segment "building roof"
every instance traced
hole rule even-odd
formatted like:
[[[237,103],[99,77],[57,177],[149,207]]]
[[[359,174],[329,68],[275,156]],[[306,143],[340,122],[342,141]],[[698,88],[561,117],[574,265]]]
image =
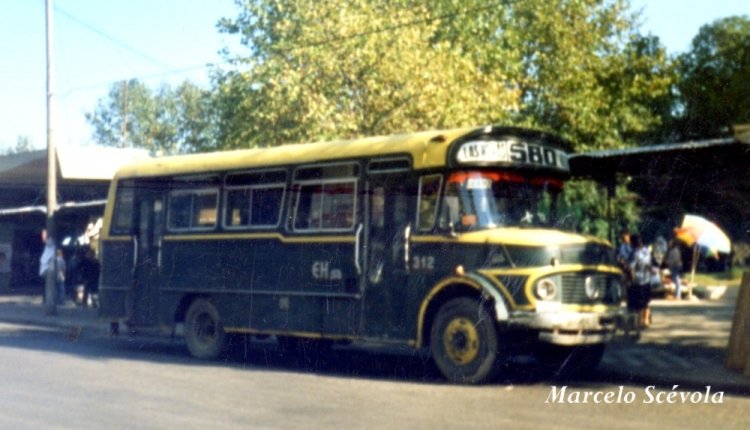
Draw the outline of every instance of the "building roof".
[[[750,240],[750,233],[743,226],[750,224],[750,207],[746,203],[750,197],[750,182],[746,181],[750,169],[750,133],[744,132],[729,138],[715,139],[669,144],[661,144],[616,150],[600,151],[571,155],[570,160],[571,173],[575,177],[593,179],[603,183],[614,184],[618,177],[627,177],[629,188],[639,194],[641,206],[649,213],[662,213],[675,226],[679,224],[682,213],[697,213],[716,221],[736,239]]]
[[[57,164],[58,200],[61,206],[86,204],[104,199],[110,182],[119,168],[128,163],[149,158],[147,152],[142,150],[125,149],[92,146],[78,148],[60,147],[57,152]],[[9,210],[13,213],[30,208],[34,210],[46,203],[47,165],[47,150],[36,150],[28,152],[0,156],[0,210]]]
[[[737,161],[747,161],[750,156],[750,139],[729,138],[643,146],[623,149],[596,151],[570,155],[571,170],[574,176],[587,177],[602,180],[614,178],[615,174],[636,175],[641,174],[648,170],[658,171],[658,166],[671,171],[675,163],[690,166],[693,174],[697,170],[708,170],[713,171],[735,165]],[[671,172],[673,174],[687,174],[684,169]],[[718,160],[722,163],[716,164],[710,162]],[[739,165],[748,165],[741,162]]]
[[[87,147],[61,147],[57,149],[58,178],[62,180],[83,180],[110,181],[118,169],[124,165],[135,161],[149,158],[147,151],[94,146]],[[19,184],[30,185],[47,184],[47,150],[36,150],[28,152],[0,156],[0,186],[10,184]]]

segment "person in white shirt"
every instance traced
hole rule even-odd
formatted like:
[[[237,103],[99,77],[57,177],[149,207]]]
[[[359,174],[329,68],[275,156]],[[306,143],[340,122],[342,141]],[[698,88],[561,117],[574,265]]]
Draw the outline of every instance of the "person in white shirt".
[[[651,322],[651,314],[649,305],[651,293],[652,257],[649,248],[644,245],[640,237],[634,235],[631,240],[634,249],[629,266],[632,276],[632,281],[628,293],[628,309],[632,311],[640,314],[641,324],[644,328],[650,326]]]

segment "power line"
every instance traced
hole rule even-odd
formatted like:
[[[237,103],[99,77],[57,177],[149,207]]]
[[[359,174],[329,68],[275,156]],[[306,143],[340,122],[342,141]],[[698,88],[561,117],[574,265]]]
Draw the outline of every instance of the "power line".
[[[76,17],[70,13],[58,7],[54,7],[55,11],[82,27],[117,45],[158,66],[164,69],[169,70],[171,67],[165,64],[145,53],[123,42],[88,23]]]
[[[193,71],[218,66],[232,62],[232,60],[221,61],[221,62],[190,66],[183,68],[169,70],[164,72],[146,75],[136,76],[124,79],[113,80],[111,81],[79,86],[68,89],[65,93],[65,95],[76,92],[85,90],[111,86],[112,85],[119,82],[131,80],[135,80],[144,81],[156,78],[182,74]]]
[[[349,40],[381,33],[394,31],[409,27],[420,25],[424,25],[436,21],[497,8],[500,4],[496,3],[465,10],[446,13],[442,15],[414,20],[398,24],[391,25],[378,29],[370,30],[346,36],[341,36],[312,42],[292,48],[295,50],[305,49],[315,47],[331,45]],[[184,68],[172,69],[147,56],[109,36],[97,29],[56,8],[56,10],[64,14],[69,18],[108,39],[137,53],[153,62],[157,62],[162,67],[168,70],[164,71],[166,72],[132,77],[128,79],[146,80],[189,72],[191,71],[228,64],[237,64],[238,59],[231,59],[218,62],[199,65],[189,66]],[[123,79],[108,82],[75,87],[68,90],[65,94],[88,89],[107,87],[124,80]]]

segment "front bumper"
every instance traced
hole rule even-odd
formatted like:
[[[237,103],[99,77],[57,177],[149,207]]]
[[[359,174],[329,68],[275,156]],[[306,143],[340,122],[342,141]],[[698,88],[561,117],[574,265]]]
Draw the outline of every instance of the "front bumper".
[[[509,319],[509,325],[514,328],[519,328],[537,331],[539,340],[548,343],[567,346],[593,344],[610,342],[615,339],[630,341],[638,340],[640,334],[634,315],[624,310],[596,313],[588,313],[564,311],[532,312],[514,312]]]

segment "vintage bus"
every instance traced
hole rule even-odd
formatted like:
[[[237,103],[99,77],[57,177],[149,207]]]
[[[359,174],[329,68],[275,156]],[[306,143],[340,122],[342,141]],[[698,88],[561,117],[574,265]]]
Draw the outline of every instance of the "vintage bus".
[[[482,382],[492,377],[520,345],[556,345],[559,351],[575,352],[577,361],[588,366],[596,363],[623,316],[621,276],[609,243],[562,230],[561,189],[569,174],[566,142],[550,134],[519,128],[488,126],[341,141],[157,158],[121,169],[111,184],[101,240],[100,316],[111,321],[123,321],[134,327],[181,327],[190,354],[206,360],[219,356],[232,333],[275,337],[288,345],[296,340],[402,346],[428,351],[446,379],[459,382]]]

